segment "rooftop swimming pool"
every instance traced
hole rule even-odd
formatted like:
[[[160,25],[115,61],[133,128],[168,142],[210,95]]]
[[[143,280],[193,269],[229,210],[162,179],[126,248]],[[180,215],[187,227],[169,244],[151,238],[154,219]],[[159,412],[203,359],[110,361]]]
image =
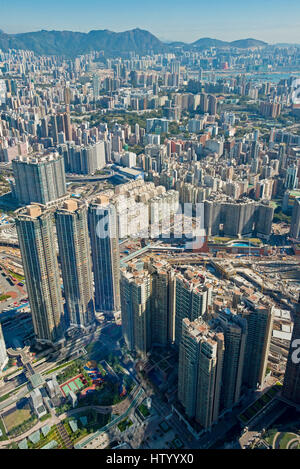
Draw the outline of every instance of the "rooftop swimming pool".
[[[254,247],[256,246],[251,243],[235,242],[231,244],[231,246],[238,247]]]

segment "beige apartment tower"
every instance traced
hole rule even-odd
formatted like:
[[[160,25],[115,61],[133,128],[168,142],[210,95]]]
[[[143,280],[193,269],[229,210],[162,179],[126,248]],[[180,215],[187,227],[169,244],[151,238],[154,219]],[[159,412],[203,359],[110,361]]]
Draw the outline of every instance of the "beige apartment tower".
[[[87,205],[71,199],[65,202],[62,208],[56,210],[55,215],[56,227],[64,291],[67,313],[67,324],[69,328],[75,327],[84,329],[93,324],[94,320],[93,282],[91,264],[90,247],[87,220]]]
[[[34,329],[37,340],[43,343],[54,343],[58,341],[62,338],[64,330],[63,315],[63,304],[61,286],[53,227],[54,223],[52,213],[41,206],[35,205],[31,205],[24,209],[21,209],[16,212],[16,225],[24,269],[26,284],[33,321]]]
[[[165,347],[173,342],[174,334],[174,275],[168,264],[158,260],[151,256],[145,256],[145,258],[130,262],[121,268],[120,290],[121,296],[121,306],[123,335],[129,349],[144,357],[152,347]]]
[[[211,330],[208,324],[200,318],[192,322],[188,318],[184,318],[182,326],[182,333],[179,351],[178,394],[179,400],[183,406],[188,417],[195,420],[205,429],[209,429],[213,424],[217,422],[220,410],[222,377],[224,353],[224,336],[221,332],[216,333]]]
[[[119,238],[116,209],[105,197],[99,197],[93,202],[89,204],[88,211],[88,224],[90,237],[95,290],[95,306],[97,310],[105,312],[120,311],[120,263]]]
[[[147,270],[143,270],[140,272],[131,272],[124,269],[121,273],[120,285],[121,299],[122,325],[124,339],[130,351],[133,351],[143,358],[145,358],[151,346],[151,276]]]

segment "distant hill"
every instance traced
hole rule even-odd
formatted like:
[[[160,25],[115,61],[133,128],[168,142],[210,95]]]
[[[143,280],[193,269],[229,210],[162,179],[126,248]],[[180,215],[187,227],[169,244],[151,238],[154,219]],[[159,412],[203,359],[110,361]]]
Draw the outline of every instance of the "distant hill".
[[[212,47],[221,47],[228,46],[231,44],[229,43],[221,40],[209,38],[201,38],[191,44],[192,47],[197,48],[204,49]]]
[[[43,31],[15,34],[10,34],[0,33],[0,49],[6,51],[9,49],[24,49],[31,50],[40,55],[58,55],[73,56],[86,53],[95,50],[102,50],[108,54],[122,53],[131,51],[140,54],[146,53],[152,51],[156,53],[168,50],[168,46],[162,42],[151,33],[137,28],[133,30],[118,33],[107,30],[97,30],[86,33],[67,31]]]
[[[244,49],[248,48],[257,47],[263,47],[269,45],[262,41],[250,38],[238,40],[230,42],[222,41],[217,39],[207,38],[201,38],[191,44],[192,47],[195,48],[204,49],[212,47],[222,48],[235,47]]]
[[[173,42],[168,42],[167,45],[172,48],[173,47],[189,47],[189,44],[179,41],[171,41]]]
[[[231,42],[227,42],[216,39],[208,38],[201,38],[191,44],[187,44],[179,41],[168,43],[161,42],[158,38],[148,31],[137,28],[132,30],[117,33],[107,30],[94,30],[87,33],[67,31],[48,31],[44,30],[33,32],[14,34],[7,34],[0,30],[0,48],[4,51],[11,49],[22,49],[31,50],[40,55],[51,55],[74,56],[96,50],[103,50],[106,55],[122,55],[129,52],[134,52],[138,54],[145,54],[151,52],[158,53],[175,50],[176,48],[193,49],[205,49],[211,47],[225,48],[230,47],[248,48],[268,45],[264,42],[253,39],[244,39]]]
[[[262,47],[269,45],[265,42],[251,38],[246,38],[248,39],[237,40],[230,43],[231,48],[232,47],[243,48]]]

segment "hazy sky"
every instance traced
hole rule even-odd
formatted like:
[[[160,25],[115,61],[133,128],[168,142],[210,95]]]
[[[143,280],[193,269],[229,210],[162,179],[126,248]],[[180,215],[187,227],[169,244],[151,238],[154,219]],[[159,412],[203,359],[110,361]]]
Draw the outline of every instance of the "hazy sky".
[[[226,40],[233,40],[243,38],[252,37],[272,43],[277,42],[294,42],[300,43],[300,0],[294,0],[152,0],[104,0],[33,0],[0,0],[0,28],[9,33],[32,31],[43,29],[71,30],[88,32],[93,29],[109,29],[113,31],[123,31],[137,27],[148,30],[163,40],[177,40],[192,42],[201,37],[211,37]]]

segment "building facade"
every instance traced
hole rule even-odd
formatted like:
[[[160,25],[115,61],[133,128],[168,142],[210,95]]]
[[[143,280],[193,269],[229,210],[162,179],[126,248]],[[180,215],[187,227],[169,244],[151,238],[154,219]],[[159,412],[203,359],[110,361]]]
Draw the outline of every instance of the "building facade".
[[[186,415],[191,419],[193,419],[205,429],[210,429],[213,424],[217,422],[220,411],[224,347],[224,338],[222,333],[215,333],[211,331],[209,326],[200,318],[194,321],[184,318],[182,326],[182,333],[179,351],[178,390],[178,397],[185,410]]]
[[[99,197],[89,205],[88,212],[88,222],[91,245],[92,261],[94,278],[95,294],[95,305],[97,310],[106,311],[120,311],[120,287],[119,283],[120,275],[120,263],[119,240],[116,211],[114,206],[109,203],[107,198],[103,197]]]
[[[300,323],[300,295],[299,295],[297,307],[296,312],[294,318],[294,326],[291,341],[290,347],[284,379],[282,395],[285,398],[294,403],[298,405],[300,404],[300,374],[299,353]]]
[[[62,157],[57,152],[46,156],[26,157],[21,156],[12,161],[13,173],[15,181],[15,193],[18,200],[21,204],[25,204],[38,203],[46,205],[66,195],[66,184],[64,162]]]
[[[89,238],[87,220],[87,206],[84,204],[79,205],[75,200],[71,199],[64,203],[63,207],[56,210],[55,215],[56,227],[64,291],[68,316],[68,327],[74,327],[85,328],[91,325],[94,321],[94,310],[93,287]]]
[[[8,358],[6,350],[6,346],[3,334],[1,323],[0,324],[0,372],[4,369],[8,362]]]
[[[34,329],[37,340],[43,343],[54,343],[58,341],[62,338],[64,330],[62,292],[57,257],[56,246],[53,228],[53,220],[52,213],[48,210],[43,210],[41,206],[36,205],[32,205],[24,209],[19,210],[16,215],[16,225],[24,270],[27,289],[33,322]]]

